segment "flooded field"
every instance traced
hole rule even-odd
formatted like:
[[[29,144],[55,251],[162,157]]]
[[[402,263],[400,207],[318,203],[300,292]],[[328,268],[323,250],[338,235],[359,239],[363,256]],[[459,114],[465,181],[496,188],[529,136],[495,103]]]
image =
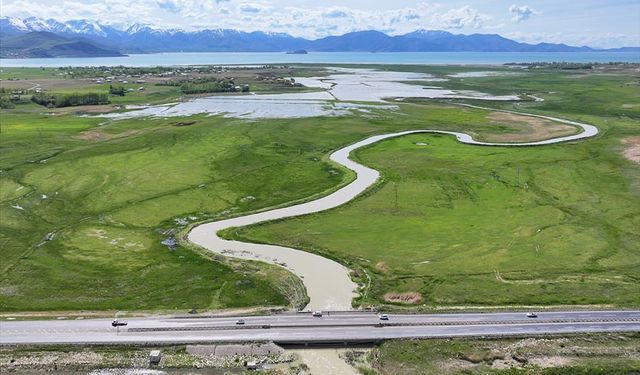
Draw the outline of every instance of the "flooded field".
[[[126,112],[104,114],[99,117],[118,119],[146,117],[173,117],[188,116],[196,114],[223,115],[227,117],[251,119],[266,118],[296,118],[326,116],[342,116],[350,114],[354,111],[367,112],[373,109],[397,109],[396,105],[368,105],[336,101],[328,92],[307,92],[309,93],[250,95],[216,96],[196,99],[186,102],[138,108],[127,107],[134,110]]]
[[[420,73],[383,71],[368,69],[331,68],[334,74],[325,77],[295,78],[297,82],[312,88],[320,88],[326,91],[302,93],[223,95],[200,98],[189,101],[141,108],[134,108],[128,112],[110,113],[99,116],[108,118],[119,119],[146,117],[169,117],[188,116],[198,114],[221,115],[228,117],[252,119],[265,118],[297,118],[327,116],[344,116],[359,112],[366,113],[374,109],[394,110],[396,106],[383,103],[398,98],[425,98],[440,99],[445,98],[499,100],[520,100],[516,95],[495,96],[475,91],[456,91],[434,86],[421,85],[420,82],[435,83],[443,79]],[[373,104],[361,104],[368,101]]]
[[[337,100],[343,101],[372,102],[382,102],[389,99],[400,98],[417,98],[440,99],[444,98],[455,99],[471,99],[500,100],[507,101],[520,99],[517,95],[494,96],[489,94],[473,91],[457,91],[446,89],[432,85],[447,80],[422,73],[385,71],[369,69],[331,68],[336,73],[326,77],[305,78],[301,83],[311,87],[328,88],[330,94]],[[430,85],[417,84],[423,82]]]

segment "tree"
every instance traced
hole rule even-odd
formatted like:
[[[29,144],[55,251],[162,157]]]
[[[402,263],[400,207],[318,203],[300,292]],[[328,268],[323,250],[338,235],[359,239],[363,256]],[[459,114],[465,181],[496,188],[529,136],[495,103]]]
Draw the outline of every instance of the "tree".
[[[126,92],[125,88],[122,86],[117,86],[115,87],[111,85],[109,87],[109,94],[114,95],[120,96],[124,96]]]

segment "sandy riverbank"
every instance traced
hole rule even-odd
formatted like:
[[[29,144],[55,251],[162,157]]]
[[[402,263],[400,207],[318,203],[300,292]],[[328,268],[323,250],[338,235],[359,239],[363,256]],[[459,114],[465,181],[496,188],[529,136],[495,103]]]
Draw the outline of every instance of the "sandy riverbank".
[[[351,302],[355,295],[356,286],[350,278],[348,269],[339,263],[312,253],[280,246],[248,243],[226,240],[218,237],[217,233],[228,228],[245,226],[267,221],[304,215],[322,211],[337,207],[353,199],[375,183],[379,176],[377,171],[350,160],[349,156],[353,150],[390,138],[417,133],[436,133],[454,135],[461,143],[492,146],[530,146],[550,144],[587,138],[597,135],[598,129],[591,125],[545,116],[531,115],[531,116],[560,122],[580,127],[582,131],[578,134],[535,142],[515,143],[496,143],[475,141],[470,135],[458,132],[425,129],[400,132],[373,136],[338,150],[330,155],[331,160],[355,172],[356,179],[340,189],[324,197],[306,203],[204,224],[194,227],[188,235],[190,241],[211,251],[238,258],[256,260],[283,266],[301,278],[307,290],[310,301],[307,309],[338,310],[347,310],[351,308]]]

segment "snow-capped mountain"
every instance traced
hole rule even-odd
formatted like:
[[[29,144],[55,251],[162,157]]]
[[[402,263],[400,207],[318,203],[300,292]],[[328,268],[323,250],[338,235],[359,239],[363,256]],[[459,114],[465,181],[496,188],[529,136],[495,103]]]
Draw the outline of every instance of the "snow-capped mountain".
[[[434,30],[418,30],[404,35],[390,36],[381,32],[372,30],[353,32],[338,36],[331,36],[315,40],[309,40],[282,33],[255,31],[249,32],[227,29],[208,29],[193,31],[161,28],[146,24],[118,25],[108,25],[88,20],[75,20],[60,22],[53,19],[42,19],[34,17],[23,19],[2,16],[0,20],[0,37],[25,34],[31,32],[48,32],[69,38],[81,38],[104,48],[126,52],[255,52],[304,50],[313,51],[353,51],[398,52],[441,51],[527,52],[550,51],[556,52],[591,51],[590,47],[573,47],[560,44],[541,43],[536,45],[513,41],[496,34],[478,34],[466,35]]]
[[[36,32],[41,31],[62,34],[94,35],[103,37],[107,35],[102,29],[102,26],[95,22],[84,20],[73,20],[65,22],[60,22],[54,19],[43,19],[34,17],[30,17],[22,20],[18,18],[10,17],[2,17],[0,20],[0,33],[7,35],[13,35],[28,32]]]
[[[2,17],[0,20],[0,29],[4,33],[6,29],[8,34],[15,33],[19,33],[31,31],[28,25],[25,24],[22,20],[18,18],[6,17]]]
[[[71,32],[77,34],[90,35],[94,35],[104,37],[108,36],[106,32],[101,25],[95,22],[84,20],[72,20],[60,25],[64,27],[61,32]]]

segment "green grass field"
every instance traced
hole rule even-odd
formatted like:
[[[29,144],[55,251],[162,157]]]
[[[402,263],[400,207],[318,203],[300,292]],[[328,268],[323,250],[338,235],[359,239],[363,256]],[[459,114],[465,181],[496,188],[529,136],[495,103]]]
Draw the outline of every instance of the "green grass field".
[[[362,304],[394,303],[405,293],[419,293],[422,299],[417,303],[426,307],[528,305],[603,305],[640,306],[640,234],[640,167],[621,156],[621,139],[640,133],[637,117],[629,117],[621,102],[633,101],[639,93],[638,86],[624,87],[625,95],[618,92],[619,82],[631,77],[599,77],[587,98],[582,86],[568,86],[560,79],[558,86],[565,91],[564,103],[574,104],[565,113],[545,102],[538,106],[552,113],[595,123],[603,132],[594,140],[534,148],[477,147],[459,144],[452,137],[435,135],[415,135],[386,141],[357,152],[354,158],[380,171],[383,177],[379,184],[354,202],[328,212],[240,229],[227,235],[251,241],[281,244],[320,253],[341,260],[357,271],[358,280],[365,286]],[[606,114],[598,100],[610,85],[614,94],[602,101]],[[475,83],[474,89],[484,91],[484,86]]]
[[[474,147],[458,144],[452,137],[433,135],[414,135],[387,141],[357,153],[358,160],[383,172],[384,180],[377,188],[353,203],[326,213],[264,225],[240,232],[242,237],[307,249],[345,259],[355,268],[363,268],[373,276],[373,283],[363,303],[381,303],[386,293],[419,292],[423,297],[422,303],[434,306],[459,305],[528,305],[601,304],[640,305],[640,284],[637,276],[640,269],[639,236],[636,229],[640,226],[640,202],[629,189],[630,181],[612,169],[624,170],[626,162],[615,154],[588,142],[532,149]]]
[[[126,88],[125,96],[109,95],[110,106],[134,104],[157,104],[188,100],[198,96],[207,95],[238,95],[238,92],[230,93],[215,93],[192,95],[183,94],[179,86],[167,86],[157,84],[166,78],[153,77],[148,83],[145,76],[145,83],[135,83],[138,77],[127,77],[122,75],[118,78],[126,78],[128,83],[120,83],[118,79],[111,83],[96,83],[94,79],[117,73],[104,73],[100,70],[86,70],[82,68],[73,69],[69,68],[60,69],[56,68],[25,68],[5,67],[0,70],[0,87],[10,90],[22,90],[39,88],[45,92],[61,94],[90,93],[101,93],[108,94],[110,85]],[[296,87],[271,80],[262,80],[256,79],[257,75],[266,75],[276,77],[288,77],[299,74],[295,68],[257,68],[253,69],[239,69],[217,74],[204,74],[208,77],[233,77],[237,85],[249,84],[251,92],[268,93],[299,92],[318,91],[318,88]],[[67,107],[66,112],[74,111],[82,112],[87,109],[83,107]],[[319,69],[306,68],[299,71],[314,75]],[[185,80],[184,76],[178,75],[168,80]],[[28,99],[29,95],[23,95],[23,101]],[[28,107],[21,105],[23,110]],[[43,110],[42,107],[33,110]],[[74,71],[77,76],[72,75]]]
[[[594,375],[633,374],[640,365],[638,349],[640,338],[637,334],[599,334],[601,335],[515,339],[469,339],[396,340],[387,342],[369,352],[368,365],[363,366],[365,373],[383,375],[392,374],[396,375],[413,374],[429,375],[476,374],[517,375],[571,375],[575,374]]]
[[[286,204],[328,192],[353,177],[326,160],[330,151],[374,134],[409,129],[429,128],[466,131],[481,139],[498,139],[505,134],[524,132],[521,123],[492,123],[486,111],[436,104],[401,105],[400,113],[384,112],[373,118],[363,116],[253,121],[197,116],[191,118],[151,119],[112,122],[64,113],[53,115],[31,103],[0,112],[0,240],[1,247],[0,310],[128,310],[211,309],[272,305],[301,305],[300,282],[282,269],[257,263],[238,262],[203,254],[181,242],[172,250],[160,242],[183,234],[190,224]],[[536,303],[637,305],[638,299],[638,198],[638,166],[620,157],[621,138],[638,134],[638,121],[613,110],[606,116],[590,113],[586,104],[584,114],[565,116],[593,122],[605,131],[597,140],[575,144],[517,150],[463,146],[446,137],[414,136],[388,141],[359,152],[358,159],[383,171],[384,180],[362,199],[328,213],[254,228],[238,234],[256,240],[291,244],[340,259],[360,273],[364,268],[374,279],[361,304],[380,303],[387,292],[419,291],[427,304],[468,304],[479,305]],[[616,76],[606,83],[615,86],[620,79]],[[429,146],[415,146],[421,140]]]
[[[329,151],[372,134],[388,131],[429,126],[445,128],[475,128],[477,132],[505,131],[492,128],[483,111],[470,110],[452,111],[448,108],[407,106],[405,120],[398,122],[390,121],[392,114],[373,119],[361,117],[299,119],[250,122],[213,117],[182,119],[121,121],[99,126],[104,120],[68,115],[51,116],[20,107],[3,113],[1,166],[2,204],[3,277],[0,283],[2,311],[31,310],[213,308],[287,304],[283,295],[291,296],[284,270],[262,265],[241,266],[211,262],[180,246],[173,252],[159,242],[183,230],[187,224],[279,205],[318,194],[338,186],[347,176],[325,161]],[[251,272],[258,266],[265,275]]]

